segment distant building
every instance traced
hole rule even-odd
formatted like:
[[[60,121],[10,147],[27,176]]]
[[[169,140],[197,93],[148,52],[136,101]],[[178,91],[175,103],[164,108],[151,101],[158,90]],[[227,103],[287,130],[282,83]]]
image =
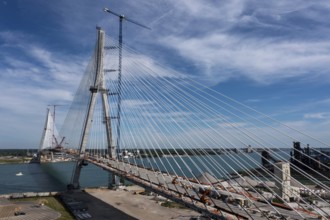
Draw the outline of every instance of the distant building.
[[[248,146],[246,149],[246,153],[252,153],[253,151],[252,147],[253,146],[249,145]]]
[[[299,200],[300,196],[300,192],[298,187],[292,186],[291,187],[291,182],[290,163],[288,162],[278,162],[276,163],[275,164],[274,173],[277,178],[275,182],[276,189],[275,191],[279,197],[280,196],[284,201],[290,202],[291,201]]]

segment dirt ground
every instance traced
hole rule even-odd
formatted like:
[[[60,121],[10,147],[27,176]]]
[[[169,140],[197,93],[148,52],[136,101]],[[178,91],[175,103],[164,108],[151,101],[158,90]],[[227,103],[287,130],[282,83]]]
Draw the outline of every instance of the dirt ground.
[[[139,187],[135,186],[127,187],[115,191],[106,189],[86,189],[85,192],[74,192],[73,196],[85,202],[88,206],[88,211],[93,217],[92,219],[140,219],[147,220],[149,219],[164,220],[172,219],[187,220],[193,217],[201,216],[200,214],[189,209],[170,208],[164,207],[159,204],[159,203],[164,200],[155,198],[155,196],[140,195],[135,193],[143,190]]]

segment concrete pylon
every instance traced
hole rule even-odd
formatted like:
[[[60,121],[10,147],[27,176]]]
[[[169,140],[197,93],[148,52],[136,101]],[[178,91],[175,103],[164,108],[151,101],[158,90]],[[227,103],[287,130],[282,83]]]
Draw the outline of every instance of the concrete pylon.
[[[98,37],[97,41],[96,60],[96,68],[94,82],[89,88],[90,94],[90,100],[88,106],[88,111],[84,123],[80,142],[79,149],[79,157],[76,163],[74,173],[71,182],[68,186],[68,188],[73,189],[79,189],[80,187],[79,180],[82,167],[87,164],[84,160],[86,147],[88,140],[92,121],[97,95],[101,94],[103,112],[104,114],[104,123],[106,128],[107,144],[108,154],[109,158],[116,159],[117,156],[115,147],[112,144],[112,130],[111,125],[110,110],[108,98],[108,91],[105,87],[104,76],[103,62],[104,50],[104,32],[101,28],[97,28]],[[117,178],[114,174],[109,181],[109,186],[114,186],[118,184]]]

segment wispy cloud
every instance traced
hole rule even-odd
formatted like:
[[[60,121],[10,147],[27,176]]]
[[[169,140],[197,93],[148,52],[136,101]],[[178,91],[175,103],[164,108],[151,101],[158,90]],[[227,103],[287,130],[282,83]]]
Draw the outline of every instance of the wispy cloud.
[[[32,136],[27,139],[22,139],[22,142],[17,141],[16,146],[37,146],[39,139],[40,132],[44,122],[44,111],[48,104],[61,104],[70,103],[73,97],[75,87],[77,87],[86,64],[86,57],[60,53],[46,49],[46,47],[34,42],[27,36],[21,33],[19,34],[8,32],[0,32],[0,38],[6,43],[0,45],[2,48],[7,46],[6,50],[1,50],[0,55],[2,62],[0,66],[1,77],[0,88],[6,88],[0,95],[0,102],[1,124],[8,125],[9,121],[11,126],[5,126],[0,128],[8,137],[17,133],[28,134]],[[63,111],[58,111],[58,117],[59,121],[63,120]],[[20,42],[16,45],[12,42]]]
[[[200,63],[203,68],[204,73],[212,78],[221,81],[227,80],[231,78],[235,78],[240,75],[247,77],[261,83],[270,83],[299,76],[304,77],[309,77],[322,76],[328,79],[329,74],[327,70],[327,66],[330,60],[330,41],[316,42],[303,42],[277,41],[266,39],[245,39],[242,37],[238,37],[220,33],[216,33],[204,37],[187,39],[184,37],[177,37],[175,36],[164,38],[164,42],[171,42],[170,46],[174,47],[185,57],[195,62]]]
[[[259,99],[248,99],[244,102],[251,103],[256,103],[262,101]]]
[[[86,65],[86,59],[87,57],[79,55],[79,56],[68,54],[59,53],[55,51],[51,52],[44,47],[34,42],[31,42],[29,37],[24,38],[24,34],[20,33],[18,36],[14,33],[6,32],[1,34],[0,35],[5,41],[7,37],[10,39],[9,43],[11,47],[6,49],[5,52],[0,52],[0,57],[2,57],[3,61],[0,67],[2,70],[2,77],[6,77],[9,80],[19,80],[23,81],[27,79],[29,80],[24,83],[32,83],[36,81],[40,83],[45,83],[44,85],[40,84],[39,86],[51,85],[55,86],[62,85],[66,85],[73,86],[78,84],[77,79],[80,79],[82,73]],[[19,40],[20,44],[13,44]],[[5,45],[1,45],[1,47],[6,47]],[[50,80],[56,80],[55,83]]]
[[[295,1],[295,6],[292,2],[280,1],[272,3],[267,3],[239,1],[220,1],[216,3],[192,1],[182,1],[172,4],[177,6],[175,19],[180,21],[175,30],[168,28],[169,32],[159,38],[160,42],[178,51],[184,58],[196,63],[199,68],[199,75],[205,75],[214,83],[225,81],[232,78],[246,77],[260,83],[267,84],[298,77],[310,79],[321,79],[329,82],[329,72],[327,66],[330,59],[330,41],[322,36],[317,38],[310,31],[309,24],[320,33],[328,34],[329,30],[325,25],[329,23],[318,11],[323,10],[329,10],[329,5],[318,2],[313,3],[307,3],[300,1]],[[194,26],[200,28],[190,28]]]
[[[172,0],[168,1],[160,1],[157,5],[147,1],[118,5],[112,9],[137,20],[147,25],[157,23],[151,32],[141,30],[125,22],[125,41],[130,42],[138,35],[143,37],[138,39],[138,43],[157,46],[161,48],[175,49],[175,51],[161,51],[161,55],[156,51],[149,49],[151,53],[164,61],[163,52],[168,56],[168,52],[179,53],[181,57],[177,55],[172,56],[194,64],[194,74],[205,76],[212,84],[235,78],[246,77],[260,83],[267,84],[293,78],[310,79],[320,79],[329,81],[329,75],[326,66],[330,59],[329,41],[321,36],[317,37],[313,35],[310,28],[315,29],[326,36],[330,32],[327,27],[329,22],[320,12],[330,10],[328,3],[317,1],[312,3],[298,0],[269,2],[265,3],[257,1],[210,1],[202,2],[195,0],[187,0],[177,1]],[[68,39],[76,39],[83,45],[88,45],[96,33],[90,28],[100,24],[107,29],[111,26],[110,34],[116,37],[118,22],[115,17],[102,12],[102,8],[115,5],[111,2],[101,1],[95,5],[90,3],[82,4],[61,1],[52,5],[41,3],[45,7],[52,12],[52,16],[56,17],[62,32],[67,32]],[[80,38],[82,32],[90,32],[86,37]],[[139,10],[139,14],[134,13]]]
[[[329,118],[329,114],[323,112],[321,113],[314,113],[304,114],[304,118],[307,119],[322,119]]]
[[[201,2],[196,0],[168,1],[161,1],[156,4],[144,1],[116,4],[112,1],[108,2],[103,0],[96,3],[77,4],[73,2],[59,1],[51,5],[39,0],[39,4],[50,12],[50,16],[55,18],[59,29],[75,46],[88,45],[95,36],[94,27],[99,24],[107,29],[111,28],[110,35],[117,37],[118,21],[114,16],[102,12],[102,7],[110,7],[118,13],[122,13],[147,25],[152,24],[154,29],[149,32],[143,31],[131,24],[124,23],[125,41],[130,42],[136,38],[139,44],[148,45],[144,48],[164,62],[164,56],[175,59],[183,65],[193,65],[194,69],[193,74],[201,75],[207,78],[209,82],[213,84],[235,78],[246,77],[260,83],[266,84],[294,78],[329,81],[327,66],[330,50],[329,46],[330,41],[326,37],[330,32],[328,28],[329,20],[324,14],[330,10],[329,3],[322,1],[305,2],[300,0],[288,1],[281,0],[274,2],[246,1],[211,1]],[[165,49],[157,52],[150,45]],[[89,33],[85,37],[81,37],[81,33]],[[178,52],[182,56],[174,55]],[[174,53],[173,57],[168,53]]]

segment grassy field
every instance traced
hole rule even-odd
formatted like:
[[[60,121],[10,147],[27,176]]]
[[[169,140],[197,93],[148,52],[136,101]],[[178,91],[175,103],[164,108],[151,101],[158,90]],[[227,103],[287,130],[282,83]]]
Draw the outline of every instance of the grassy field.
[[[33,201],[38,203],[38,204],[42,203],[47,206],[61,213],[61,217],[57,220],[73,220],[75,219],[65,208],[59,200],[55,197],[35,197],[31,198],[29,198],[15,199],[11,200],[14,201]]]

